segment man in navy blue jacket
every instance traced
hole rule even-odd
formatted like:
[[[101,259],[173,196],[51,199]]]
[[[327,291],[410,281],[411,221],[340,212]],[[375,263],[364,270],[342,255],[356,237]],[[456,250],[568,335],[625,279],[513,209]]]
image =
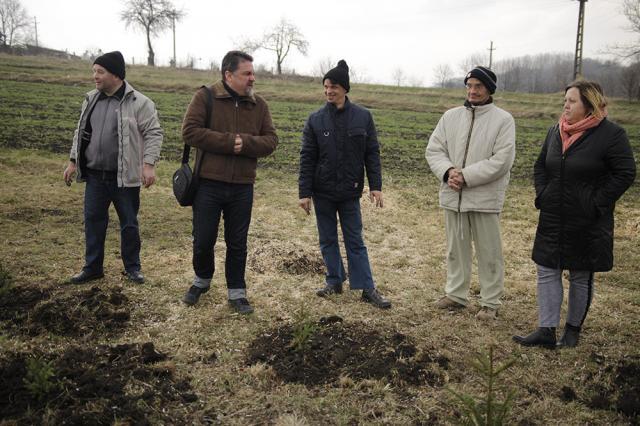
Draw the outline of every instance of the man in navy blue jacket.
[[[373,281],[367,250],[362,237],[362,221],[359,201],[363,191],[365,168],[369,185],[371,202],[375,202],[377,207],[383,207],[382,181],[379,148],[375,126],[370,111],[351,102],[346,95],[350,89],[348,67],[345,61],[341,59],[336,67],[328,71],[323,78],[324,91],[327,101],[325,106],[311,114],[304,128],[300,160],[299,185],[299,206],[310,215],[312,200],[317,219],[321,251],[327,271],[325,287],[317,291],[318,296],[323,297],[342,292],[342,285],[347,277],[340,253],[337,230],[337,217],[339,217],[347,256],[350,289],[362,289],[362,300],[382,309],[390,308],[392,304],[378,292]]]

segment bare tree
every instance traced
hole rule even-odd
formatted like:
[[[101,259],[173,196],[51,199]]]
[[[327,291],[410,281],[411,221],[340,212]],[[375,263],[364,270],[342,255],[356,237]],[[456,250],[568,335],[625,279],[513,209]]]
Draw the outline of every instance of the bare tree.
[[[628,100],[634,100],[632,99],[640,100],[640,62],[635,62],[622,70],[621,75],[621,79],[620,83],[625,94]]]
[[[155,54],[151,42],[151,38],[170,27],[174,18],[178,20],[183,16],[183,12],[176,9],[169,0],[127,0],[125,3],[125,8],[121,13],[121,18],[125,23],[126,27],[132,26],[144,31],[146,35],[148,48],[148,59],[147,63],[150,67],[155,65]]]
[[[631,57],[640,54],[640,0],[624,0],[623,5],[623,13],[627,18],[630,24],[629,30],[635,33],[639,36],[638,40],[634,44],[629,46],[626,56]]]
[[[0,0],[0,22],[1,42],[3,46],[12,46],[20,30],[29,26],[29,18],[25,9],[22,5],[19,0]]]
[[[488,58],[487,54],[481,53],[474,53],[467,57],[459,63],[459,68],[462,74],[465,74],[478,65],[483,66],[487,66]]]
[[[392,78],[394,82],[398,87],[402,85],[405,79],[405,74],[404,72],[401,68],[397,67],[399,68],[395,68],[392,74]]]
[[[452,68],[447,64],[438,64],[434,69],[435,80],[435,84],[440,87],[443,88],[447,87],[447,82],[451,79],[453,72]]]
[[[321,78],[331,69],[335,66],[336,61],[334,61],[331,57],[327,56],[319,60],[316,64],[313,70],[313,75]]]
[[[280,22],[266,32],[260,40],[248,40],[242,43],[242,48],[247,51],[252,52],[262,48],[263,49],[275,52],[276,56],[277,74],[282,75],[282,64],[293,47],[306,57],[309,44],[297,26],[283,18],[281,18]]]

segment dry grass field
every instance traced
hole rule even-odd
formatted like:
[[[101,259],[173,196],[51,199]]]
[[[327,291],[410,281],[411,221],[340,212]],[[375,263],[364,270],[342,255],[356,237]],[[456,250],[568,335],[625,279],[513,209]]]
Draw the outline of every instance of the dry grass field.
[[[204,83],[205,73],[135,67],[128,71],[134,84],[155,93],[167,135],[164,158],[158,167],[159,183],[141,194],[142,267],[148,282],[137,286],[122,279],[116,216],[113,211],[107,241],[104,279],[83,285],[70,285],[66,280],[82,266],[84,248],[82,211],[83,185],[64,186],[61,177],[82,93],[90,88],[84,64],[0,57],[0,321],[0,424],[263,424],[267,425],[452,424],[463,421],[461,406],[449,390],[480,397],[486,395],[480,375],[472,366],[473,357],[493,346],[497,363],[515,360],[514,365],[499,376],[499,400],[511,389],[515,396],[505,424],[531,425],[638,424],[640,397],[640,288],[637,269],[640,262],[640,197],[636,183],[616,207],[615,270],[596,275],[596,295],[577,349],[567,350],[526,349],[511,342],[511,335],[529,332],[536,326],[535,268],[530,256],[537,219],[529,170],[544,133],[560,108],[559,95],[504,95],[503,103],[514,111],[518,128],[518,156],[502,219],[507,287],[497,322],[477,322],[477,280],[474,276],[471,307],[457,314],[435,310],[432,304],[442,295],[445,277],[443,214],[437,204],[437,185],[421,155],[439,114],[459,101],[460,91],[358,86],[352,96],[373,109],[383,144],[385,208],[375,209],[364,196],[362,206],[365,237],[377,285],[394,305],[384,312],[360,302],[356,291],[324,300],[313,294],[324,283],[314,218],[298,209],[295,157],[304,115],[321,104],[318,82],[267,80],[258,89],[270,101],[281,138],[280,153],[262,165],[256,186],[247,271],[248,293],[256,313],[242,318],[227,309],[224,279],[224,241],[218,241],[214,287],[192,308],[179,301],[192,280],[190,209],[179,208],[171,192],[170,177],[177,164],[180,118],[194,88]],[[611,114],[628,128],[637,160],[640,149],[639,106],[618,101]],[[304,324],[311,333],[305,344],[295,348],[290,342]]]

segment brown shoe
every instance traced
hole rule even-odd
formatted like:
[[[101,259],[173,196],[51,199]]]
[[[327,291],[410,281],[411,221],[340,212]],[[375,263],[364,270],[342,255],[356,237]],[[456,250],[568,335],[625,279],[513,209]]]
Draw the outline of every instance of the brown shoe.
[[[466,306],[451,299],[446,296],[444,296],[435,303],[435,306],[440,309],[447,309],[451,310],[464,309]]]
[[[492,309],[488,307],[484,306],[477,312],[476,317],[476,319],[483,321],[497,320],[497,309]]]

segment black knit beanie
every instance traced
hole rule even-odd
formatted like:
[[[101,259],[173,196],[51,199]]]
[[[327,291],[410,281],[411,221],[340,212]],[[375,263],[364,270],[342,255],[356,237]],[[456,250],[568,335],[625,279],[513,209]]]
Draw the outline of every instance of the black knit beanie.
[[[125,78],[125,62],[122,54],[118,51],[114,51],[103,54],[95,59],[94,63],[102,66],[108,71],[113,74],[117,76],[122,80],[126,79]]]
[[[497,78],[494,72],[493,72],[488,68],[480,66],[476,66],[475,68],[468,72],[464,80],[464,84],[466,85],[468,78],[476,78],[481,81],[488,90],[489,90],[490,94],[494,94],[496,89],[497,83]]]
[[[347,64],[344,60],[340,60],[335,68],[330,69],[323,77],[323,84],[326,79],[330,79],[334,84],[338,84],[344,88],[348,93],[350,89],[349,78],[349,68]]]

